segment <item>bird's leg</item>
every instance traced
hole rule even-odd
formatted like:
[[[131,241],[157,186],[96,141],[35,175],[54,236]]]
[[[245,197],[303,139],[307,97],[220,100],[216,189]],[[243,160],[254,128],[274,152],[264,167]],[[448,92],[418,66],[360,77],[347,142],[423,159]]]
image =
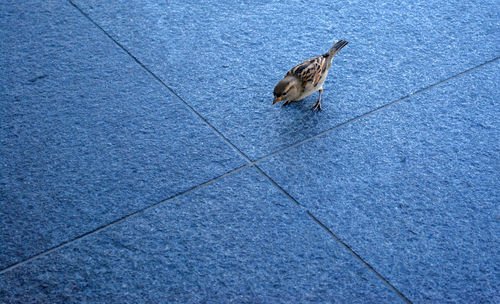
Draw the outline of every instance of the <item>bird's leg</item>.
[[[321,101],[321,97],[323,90],[324,89],[320,89],[319,92],[319,97],[317,101],[314,105],[312,109],[313,110],[317,110],[321,111],[322,110]]]
[[[291,101],[289,100],[285,100],[282,105],[283,106],[285,106],[291,103]]]

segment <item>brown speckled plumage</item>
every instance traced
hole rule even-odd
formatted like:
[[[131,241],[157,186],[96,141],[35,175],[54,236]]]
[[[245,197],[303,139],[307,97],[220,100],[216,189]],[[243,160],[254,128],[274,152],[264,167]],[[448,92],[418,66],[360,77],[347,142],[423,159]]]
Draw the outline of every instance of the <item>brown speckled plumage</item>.
[[[323,84],[330,68],[334,57],[348,42],[344,40],[339,40],[334,45],[327,53],[307,60],[292,68],[278,84],[274,87],[274,99],[273,104],[279,101],[284,100],[283,106],[287,105],[291,102],[300,100],[319,90],[319,97],[312,110],[316,109],[321,110],[321,96],[323,89]]]

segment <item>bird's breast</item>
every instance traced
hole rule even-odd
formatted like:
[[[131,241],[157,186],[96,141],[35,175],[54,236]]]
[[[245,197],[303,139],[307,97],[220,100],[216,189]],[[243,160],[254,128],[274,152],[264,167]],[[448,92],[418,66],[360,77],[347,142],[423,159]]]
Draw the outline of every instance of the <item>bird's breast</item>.
[[[303,89],[302,93],[294,100],[299,100],[303,99],[317,91],[321,89],[322,89],[324,83],[326,79],[328,72],[329,71],[325,71],[325,72],[321,77],[316,85],[315,86],[313,82],[308,82],[303,88]]]

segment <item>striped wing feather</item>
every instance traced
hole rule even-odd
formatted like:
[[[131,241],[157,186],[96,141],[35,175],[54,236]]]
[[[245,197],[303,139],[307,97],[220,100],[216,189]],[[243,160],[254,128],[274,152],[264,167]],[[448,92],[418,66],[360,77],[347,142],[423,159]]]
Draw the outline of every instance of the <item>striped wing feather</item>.
[[[313,82],[314,87],[320,82],[321,76],[325,70],[327,60],[326,60],[325,56],[321,55],[322,56],[315,57],[307,60],[299,64],[290,70],[286,76],[293,75],[301,79],[304,84],[308,82]]]

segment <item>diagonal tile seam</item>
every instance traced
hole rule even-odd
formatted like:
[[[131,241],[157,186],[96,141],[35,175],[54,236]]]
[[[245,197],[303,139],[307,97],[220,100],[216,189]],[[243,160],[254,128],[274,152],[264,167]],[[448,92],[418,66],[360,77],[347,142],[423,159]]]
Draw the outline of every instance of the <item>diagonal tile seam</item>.
[[[406,303],[412,303],[408,298],[393,285],[377,271],[368,263],[357,253],[348,245],[343,241],[335,234],[323,223],[318,219],[308,210],[306,212],[309,217],[315,222],[333,238],[338,242],[351,254],[361,263],[371,271],[379,279],[394,292]]]
[[[223,174],[217,177],[193,187],[183,192],[175,194],[165,199],[117,219],[111,222],[102,225],[90,231],[86,232],[71,239],[63,242],[46,250],[21,261],[10,265],[5,268],[0,270],[0,275],[4,274],[30,262],[56,251],[60,250],[97,233],[104,231],[153,209],[161,206],[173,200],[186,195],[200,188],[216,182],[234,174],[247,168],[254,167],[275,187],[290,200],[292,201],[311,218],[314,222],[318,224],[346,249],[360,262],[372,272],[386,285],[406,302],[411,303],[404,295],[391,284],[370,265],[366,262],[353,250],[320,221],[308,210],[293,197],[260,168],[254,163],[250,163]]]
[[[103,28],[78,6],[71,0],[66,0],[76,9],[95,26],[100,30],[111,40],[128,55],[148,73],[180,101],[194,114],[200,119],[214,132],[223,139],[223,141],[239,154],[251,165],[298,146],[306,142],[312,141],[318,137],[322,136],[356,121],[360,120],[379,111],[406,100],[414,96],[427,91],[431,89],[442,85],[449,81],[462,76],[477,69],[494,62],[500,58],[499,56],[480,64],[430,85],[415,91],[407,95],[376,108],[318,133],[317,134],[271,153],[255,160],[251,159],[234,144],[220,131],[214,126],[202,115],[197,111],[160,78],[119,42],[115,39]]]
[[[408,298],[384,277],[371,265],[367,262],[356,252],[315,216],[304,206],[275,181],[258,166],[257,163],[278,154],[298,146],[302,144],[313,140],[319,137],[330,133],[335,130],[357,121],[391,106],[409,99],[414,96],[440,86],[452,80],[460,77],[473,71],[496,61],[500,58],[500,56],[482,63],[438,82],[418,90],[412,93],[374,109],[361,115],[339,124],[331,128],[321,132],[307,139],[298,142],[280,150],[269,154],[252,162],[253,165],[277,188],[287,197],[304,210],[309,217],[333,238],[337,242],[352,255],[362,264],[366,267],[379,279],[395,293],[406,303],[412,303]]]
[[[256,163],[304,143],[331,132],[346,125],[359,120],[374,113],[400,102],[408,99],[413,96],[434,88],[499,59],[500,57],[497,57],[460,73],[456,74],[441,81],[416,91],[397,100],[393,101],[333,127],[319,133],[307,139],[303,140],[265,156],[259,159],[252,161],[199,113],[176,93],[171,88],[149,69],[123,46],[94,21],[82,10],[70,0],[66,0],[75,8],[143,68],[154,78],[159,82],[188,107],[191,111],[203,121],[231,147],[247,160],[247,164],[208,181],[193,187],[181,193],[176,194],[166,199],[99,227],[49,249],[24,260],[8,266],[0,271],[0,275],[16,268],[33,260],[70,245],[74,242],[115,225],[176,198],[230,175],[249,167],[255,167],[276,187],[297,205],[304,209],[304,207],[261,169]],[[368,268],[406,302],[411,303],[408,299],[384,278],[345,243],[340,239],[327,227],[309,212],[309,210],[305,210],[308,216],[319,225],[364,265]]]
[[[330,235],[355,257],[361,263],[377,276],[385,284],[407,303],[412,302],[407,298],[352,249],[337,236],[325,225],[320,221],[309,211],[258,166],[257,163],[306,142],[312,141],[316,138],[329,133],[348,124],[354,122],[397,103],[408,99],[413,96],[434,88],[488,64],[495,62],[500,56],[479,65],[454,75],[399,99],[384,105],[352,119],[342,123],[311,137],[256,160],[252,161],[217,130],[212,126],[197,112],[162,81],[130,53],[125,49],[121,45],[105,32],[105,34],[124,50],[128,54],[140,65],[145,69],[156,79],[167,88],[197,115],[219,134],[237,151],[247,159],[248,163],[245,165],[225,173],[217,177],[195,186],[183,192],[179,193],[129,214],[76,237],[72,239],[61,243],[42,252],[32,256],[24,260],[10,265],[5,268],[0,270],[0,275],[32,261],[36,259],[68,246],[77,241],[104,230],[166,203],[171,200],[183,196],[204,186],[208,185],[240,171],[253,166],[276,187],[280,191],[289,199],[293,201],[297,206],[304,210],[309,217]],[[69,0],[68,1],[93,23],[104,32],[105,31]]]
[[[5,268],[0,270],[0,275],[4,274],[30,262],[56,251],[60,250],[97,233],[104,231],[153,209],[165,204],[173,200],[186,195],[200,188],[218,181],[245,169],[250,167],[254,167],[279,190],[283,194],[292,201],[310,217],[313,221],[319,225],[335,239],[343,247],[348,250],[350,254],[354,255],[356,259],[371,271],[378,278],[407,303],[412,303],[404,295],[391,284],[369,264],[365,261],[353,250],[320,221],[308,210],[269,176],[259,167],[255,163],[242,166],[201,184],[195,186],[183,192],[177,194],[129,214],[84,233],[69,240],[65,241],[42,252],[34,255],[22,261],[10,265]]]
[[[32,261],[36,259],[68,246],[77,241],[116,225],[149,210],[159,206],[171,200],[187,194],[199,188],[217,181],[249,167],[258,167],[245,154],[234,145],[219,131],[214,127],[200,114],[176,93],[163,81],[131,53],[121,44],[108,33],[87,14],[74,3],[70,0],[66,1],[72,6],[102,32],[146,71],[172,94],[176,97],[197,116],[204,122],[217,134],[223,138],[225,142],[238,152],[242,157],[246,159],[247,164],[227,172],[219,176],[197,185],[180,193],[177,193],[167,198],[126,215],[86,232],[71,239],[67,240],[23,260],[9,265],[0,270],[0,275]]]
[[[482,63],[438,82],[418,90],[412,93],[358,116],[319,133],[307,139],[298,142],[292,145],[269,154],[252,162],[253,165],[277,188],[287,197],[304,210],[309,217],[333,238],[337,242],[363,265],[367,268],[379,279],[395,293],[406,303],[412,303],[408,298],[385,278],[372,266],[367,262],[345,242],[309,211],[306,207],[301,204],[290,194],[267,174],[259,167],[257,163],[278,154],[298,146],[302,144],[313,140],[319,137],[330,133],[335,130],[357,121],[391,106],[409,99],[414,96],[440,86],[452,80],[460,77],[473,71],[496,61],[500,58],[500,56]]]
[[[291,200],[305,212],[309,218],[317,224],[324,230],[337,242],[346,250],[355,257],[357,261],[367,268],[390,289],[406,303],[412,303],[405,295],[396,288],[357,253],[348,245],[343,241],[335,234],[324,224],[311,213],[306,207],[301,204],[290,194],[267,174],[267,173],[256,164],[253,166],[264,176],[280,191],[289,199]]]
[[[148,211],[165,204],[171,201],[184,196],[202,187],[216,182],[247,168],[255,166],[254,164],[246,164],[207,181],[192,187],[182,192],[176,193],[165,199],[159,201],[109,222],[89,231],[83,233],[69,240],[64,241],[52,247],[25,259],[7,266],[0,270],[0,275],[5,273],[30,262],[34,260],[71,245],[73,243],[86,238],[94,234],[105,230],[125,221],[140,215]]]
[[[301,145],[301,144],[312,141],[317,138],[330,133],[335,130],[355,122],[389,107],[409,99],[412,97],[420,94],[442,85],[452,80],[460,77],[482,67],[490,64],[500,59],[500,56],[484,62],[478,65],[456,74],[430,85],[423,88],[417,90],[407,95],[385,104],[378,107],[360,115],[338,124],[326,130],[320,132],[310,137],[294,143],[288,146],[283,148],[257,159],[252,162],[254,163],[259,162],[286,151]]]
[[[244,158],[249,165],[252,162],[249,157],[245,154],[236,146],[223,134],[216,128],[203,116],[197,111],[160,78],[135,56],[96,22],[86,13],[78,6],[71,0],[67,0],[70,4],[95,26],[101,31],[113,42],[129,56],[140,66],[157,81],[188,108],[191,112],[201,120],[217,135],[223,139],[223,141]]]
[[[90,231],[88,231],[69,240],[60,243],[50,248],[29,257],[23,260],[9,265],[0,270],[0,275],[36,259],[67,246],[90,235],[106,229],[149,210],[159,206],[171,200],[187,194],[199,188],[217,181],[225,177],[240,171],[246,168],[254,166],[250,159],[240,150],[233,144],[219,131],[214,127],[200,114],[190,105],[185,101],[176,93],[163,81],[123,46],[108,33],[98,24],[89,17],[86,13],[70,0],[66,1],[71,5],[100,30],[112,41],[119,47],[156,80],[183,103],[189,110],[199,118],[227,143],[231,147],[243,157],[247,162],[247,164],[231,170],[219,176],[192,187],[182,192],[177,193],[169,197],[158,202],[135,211],[129,214],[102,225]]]

